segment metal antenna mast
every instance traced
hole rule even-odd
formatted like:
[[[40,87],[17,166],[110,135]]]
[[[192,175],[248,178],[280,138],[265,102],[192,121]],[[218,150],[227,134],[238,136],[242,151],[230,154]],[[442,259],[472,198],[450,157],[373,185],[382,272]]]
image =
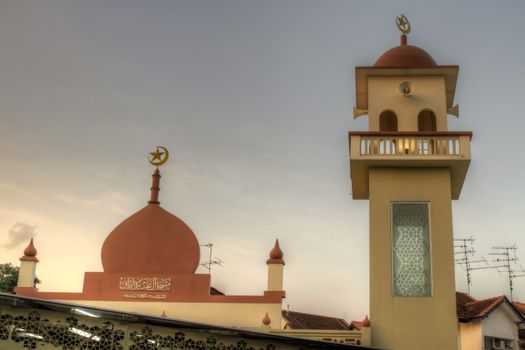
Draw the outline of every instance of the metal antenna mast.
[[[214,257],[212,257],[213,243],[209,242],[208,243],[200,245],[202,247],[207,247],[209,250],[209,257],[208,261],[205,261],[199,264],[201,266],[208,270],[208,274],[211,274],[211,266],[214,265],[218,265],[222,267],[224,262],[220,258]]]
[[[454,253],[457,257],[455,259],[455,264],[459,265],[464,267],[466,271],[467,281],[468,294],[470,294],[472,281],[471,276],[471,272],[475,270],[489,269],[494,267],[490,267],[486,259],[482,257],[478,260],[471,260],[475,252],[473,245],[475,240],[472,236],[469,238],[454,238]],[[484,266],[475,265],[483,262],[486,265]]]
[[[500,246],[492,247],[493,252],[488,255],[498,256],[492,261],[501,265],[494,266],[500,273],[503,272],[507,274],[509,280],[510,298],[513,302],[513,280],[516,278],[525,276],[525,272],[522,266],[519,264],[520,270],[513,269],[511,263],[517,264],[518,258],[516,254],[517,248],[516,243],[512,246]]]

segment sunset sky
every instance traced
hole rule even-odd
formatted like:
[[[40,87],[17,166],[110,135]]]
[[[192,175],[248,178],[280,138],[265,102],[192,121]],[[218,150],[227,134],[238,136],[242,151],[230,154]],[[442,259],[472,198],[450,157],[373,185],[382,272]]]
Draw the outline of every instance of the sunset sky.
[[[214,255],[226,263],[212,269],[213,286],[229,294],[261,294],[266,286],[266,258],[277,236],[284,252],[286,301],[290,309],[360,320],[368,311],[368,202],[351,200],[347,131],[367,130],[366,116],[353,121],[352,108],[355,104],[354,66],[371,66],[382,53],[400,42],[394,18],[403,12],[413,25],[408,43],[424,48],[440,65],[459,64],[460,70],[455,100],[460,106],[460,118],[449,117],[449,130],[472,131],[472,163],[459,201],[453,203],[454,236],[475,238],[476,255],[491,259],[489,247],[518,244],[517,254],[525,266],[525,174],[523,137],[525,88],[525,1],[473,1],[243,0],[132,1],[126,0],[1,0],[0,11],[0,262],[17,263],[30,236],[34,236],[40,262],[37,269],[42,291],[81,291],[84,271],[102,271],[99,252],[105,238],[115,226],[147,203],[153,168],[146,159],[157,144],[169,148],[172,157],[162,169],[160,205],[188,223],[201,243],[214,242]],[[474,271],[472,293],[476,298],[508,293],[508,279],[494,270]],[[525,302],[525,277],[515,281],[517,298]],[[464,270],[457,267],[457,290],[466,291]]]

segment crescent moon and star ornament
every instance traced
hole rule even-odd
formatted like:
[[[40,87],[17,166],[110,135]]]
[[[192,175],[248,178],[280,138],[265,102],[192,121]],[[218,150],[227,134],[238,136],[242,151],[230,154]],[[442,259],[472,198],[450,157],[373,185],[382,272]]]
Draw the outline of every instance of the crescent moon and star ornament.
[[[407,35],[410,33],[411,27],[411,26],[408,20],[405,15],[402,14],[400,17],[396,17],[396,22],[398,29],[403,33],[401,34]]]
[[[155,151],[154,152],[150,152],[150,156],[148,158],[149,163],[154,166],[158,167],[166,163],[169,158],[169,152],[165,147],[161,146],[157,146]]]

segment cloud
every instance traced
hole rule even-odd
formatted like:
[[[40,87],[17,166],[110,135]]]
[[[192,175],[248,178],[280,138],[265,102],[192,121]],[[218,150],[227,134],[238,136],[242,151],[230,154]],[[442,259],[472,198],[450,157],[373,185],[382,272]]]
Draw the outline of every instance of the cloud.
[[[8,231],[8,242],[4,246],[9,249],[13,248],[17,246],[22,243],[27,242],[36,235],[35,226],[20,222],[16,222]]]

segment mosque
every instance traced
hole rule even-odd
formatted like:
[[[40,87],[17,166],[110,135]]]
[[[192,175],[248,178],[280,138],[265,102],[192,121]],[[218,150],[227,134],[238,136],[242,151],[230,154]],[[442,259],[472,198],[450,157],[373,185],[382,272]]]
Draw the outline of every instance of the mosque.
[[[21,259],[20,281],[15,291],[17,295],[23,295],[42,299],[66,301],[72,303],[156,315],[167,315],[186,320],[233,326],[256,327],[261,326],[261,319],[266,316],[275,324],[281,324],[282,299],[286,296],[283,287],[283,270],[285,263],[277,240],[266,262],[268,266],[268,289],[255,296],[232,296],[224,295],[210,287],[210,274],[196,273],[200,260],[200,250],[199,243],[194,233],[183,221],[160,206],[159,197],[161,176],[158,167],[152,176],[151,197],[146,206],[119,224],[107,237],[102,246],[101,253],[103,272],[85,272],[82,293],[41,292],[34,287],[32,280],[36,262],[35,250],[32,241]],[[31,271],[26,276],[25,271]]]
[[[353,118],[368,115],[368,131],[349,132],[351,186],[353,200],[369,200],[370,232],[370,318],[349,323],[341,319],[282,311],[282,301],[286,294],[283,287],[284,255],[277,239],[265,262],[268,268],[266,289],[258,295],[233,296],[220,293],[210,286],[210,275],[196,273],[200,260],[199,243],[194,233],[183,221],[159,206],[160,176],[159,168],[168,158],[169,152],[162,147],[151,153],[150,162],[157,167],[152,176],[151,196],[146,206],[123,221],[107,237],[101,249],[103,272],[85,272],[82,292],[77,293],[43,292],[34,287],[37,253],[32,240],[21,259],[17,296],[58,302],[71,308],[101,315],[108,310],[177,319],[198,324],[211,324],[255,330],[269,336],[289,336],[396,350],[443,349],[518,349],[518,324],[523,324],[525,319],[513,304],[501,298],[487,303],[455,292],[452,226],[452,200],[459,199],[471,159],[471,132],[448,131],[447,115],[459,116],[459,108],[453,103],[459,69],[458,65],[440,65],[423,49],[407,44],[410,25],[405,16],[397,17],[397,26],[402,33],[399,45],[385,52],[372,66],[356,67],[356,105]],[[326,347],[326,342],[308,343],[314,348]],[[3,340],[0,323],[0,347]]]

